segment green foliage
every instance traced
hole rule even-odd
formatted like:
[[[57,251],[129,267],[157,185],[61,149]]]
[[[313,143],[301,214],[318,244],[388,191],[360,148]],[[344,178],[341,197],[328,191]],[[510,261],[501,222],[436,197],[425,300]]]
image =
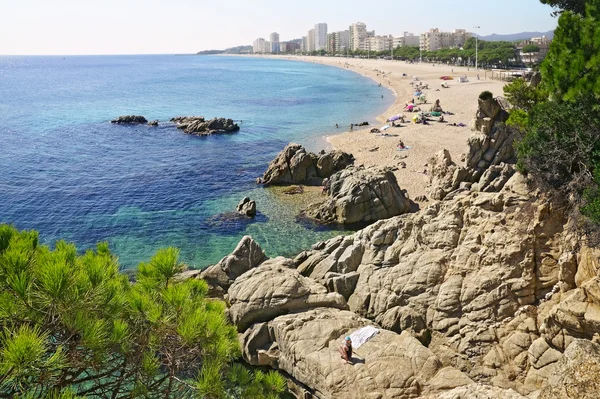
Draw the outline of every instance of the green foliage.
[[[479,99],[486,101],[492,100],[493,98],[493,94],[489,91],[486,90],[486,91],[481,92],[479,96]]]
[[[504,95],[512,106],[522,110],[529,111],[536,105],[548,99],[548,94],[542,87],[534,87],[530,85],[523,79],[519,78],[504,86]]]
[[[527,112],[521,109],[514,109],[510,111],[508,120],[506,121],[506,125],[516,128],[522,132],[526,131],[529,124],[529,116]]]
[[[559,9],[558,14],[562,11],[571,11],[571,12],[583,15],[585,12],[585,8],[586,0],[539,0],[544,4],[546,4]]]
[[[584,199],[584,204],[582,207],[582,214],[588,217],[594,224],[600,225],[600,184],[599,186],[600,178],[600,165],[595,165],[594,174],[594,183],[589,186],[585,189],[583,197]]]
[[[540,47],[534,44],[530,44],[523,46],[522,51],[524,53],[536,53],[540,51]]]
[[[37,232],[20,232],[10,226],[0,225],[0,397],[67,399],[78,397],[121,398],[229,397],[240,388],[230,378],[233,362],[240,354],[236,328],[227,322],[224,303],[206,298],[208,287],[204,280],[177,281],[176,275],[185,267],[178,261],[178,251],[173,248],[162,249],[148,262],[140,265],[136,283],[132,284],[125,275],[120,273],[116,259],[110,252],[106,243],[99,244],[95,250],[79,256],[74,245],[59,241],[53,250],[39,244]],[[250,373],[244,381],[271,394],[277,395],[282,392],[274,388],[272,378]]]
[[[407,60],[413,60],[419,58],[420,54],[420,52],[419,47],[407,46],[400,46],[395,49],[393,53],[394,57]]]
[[[584,16],[567,10],[561,14],[549,52],[541,68],[543,81],[548,89],[557,100],[572,100],[581,95],[592,93],[600,97],[600,25],[598,21],[598,16],[600,12],[600,0],[587,0],[586,9]]]

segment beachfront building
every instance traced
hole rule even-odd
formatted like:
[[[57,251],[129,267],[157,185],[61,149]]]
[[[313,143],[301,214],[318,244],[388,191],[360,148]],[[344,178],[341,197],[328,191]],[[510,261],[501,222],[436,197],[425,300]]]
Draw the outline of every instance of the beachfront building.
[[[340,31],[327,34],[327,52],[332,54],[339,53],[346,53],[349,49],[350,33],[347,29],[346,31]]]
[[[435,51],[444,48],[462,47],[467,40],[472,37],[472,33],[468,32],[464,29],[456,29],[451,32],[443,32],[436,28],[435,29],[431,29],[427,32],[421,34],[419,44],[421,51]]]
[[[258,54],[258,53],[262,53],[264,52],[265,40],[264,38],[257,38],[253,43],[253,53]]]
[[[366,50],[366,41],[369,35],[367,31],[366,24],[361,22],[358,22],[351,25],[349,29],[350,35],[349,41],[350,43],[350,50],[354,51],[359,50]]]
[[[270,52],[273,53],[279,53],[280,51],[280,47],[279,34],[275,32],[274,32],[270,34]]]
[[[280,42],[280,52],[282,53],[293,54],[300,50],[301,50],[301,44],[296,41],[290,41],[288,42]]]
[[[326,50],[327,46],[327,37],[328,27],[326,23],[319,23],[314,26],[315,46],[315,50],[318,51],[322,50]]]
[[[412,33],[404,32],[402,36],[394,37],[393,40],[393,48],[408,46],[417,47],[420,45],[420,36],[416,35]]]
[[[378,36],[368,37],[366,40],[367,50],[377,52],[385,51],[389,51],[393,49],[393,38],[390,34],[389,36]]]
[[[310,29],[312,30],[309,30],[307,38],[308,38],[307,48],[306,51],[310,53],[314,52],[316,50],[315,41],[315,29]]]

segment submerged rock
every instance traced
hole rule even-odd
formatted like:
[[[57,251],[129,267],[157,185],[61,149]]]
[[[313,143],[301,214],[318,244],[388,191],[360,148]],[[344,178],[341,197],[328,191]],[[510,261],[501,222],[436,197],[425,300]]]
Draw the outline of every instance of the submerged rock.
[[[210,120],[206,120],[204,117],[198,116],[181,116],[170,119],[171,121],[176,123],[178,129],[182,129],[185,133],[195,135],[203,136],[218,133],[230,133],[239,131],[239,127],[232,119],[220,118],[214,118]]]
[[[304,216],[325,223],[339,223],[344,224],[369,223],[399,215],[410,211],[411,205],[409,200],[400,188],[394,175],[391,171],[373,167],[368,168],[358,167],[349,167],[335,174],[329,179],[329,197],[324,203],[314,204],[303,212]]]
[[[137,115],[129,115],[127,116],[120,116],[117,118],[113,120],[111,120],[111,123],[116,124],[144,124],[148,122],[145,117]]]
[[[154,120],[150,122],[148,122],[149,127],[150,126],[154,126],[153,127],[159,126],[159,122],[158,120]]]
[[[319,154],[310,153],[302,146],[291,142],[269,165],[263,176],[262,181],[265,185],[274,184],[280,185],[295,184],[307,184],[318,185],[322,184],[323,179],[328,177],[354,163],[354,156],[340,151],[332,151],[328,153],[323,152]]]

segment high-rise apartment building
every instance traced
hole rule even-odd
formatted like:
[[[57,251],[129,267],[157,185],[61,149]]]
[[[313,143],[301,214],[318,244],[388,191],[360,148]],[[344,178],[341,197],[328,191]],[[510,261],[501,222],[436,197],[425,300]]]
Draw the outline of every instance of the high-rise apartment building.
[[[316,50],[315,31],[315,29],[310,29],[312,30],[309,30],[307,38],[308,38],[307,52],[311,53]]]
[[[472,34],[463,29],[456,29],[451,32],[441,32],[438,28],[432,29],[420,35],[420,49],[424,51],[433,51],[444,48],[462,47],[467,40],[472,37]]]
[[[366,46],[368,51],[388,51],[392,50],[393,46],[393,38],[390,34],[389,36],[374,36],[366,38]]]
[[[319,23],[314,26],[315,47],[315,51],[326,50],[327,46],[327,37],[328,27],[326,23]]]
[[[270,34],[270,52],[273,53],[279,53],[280,51],[280,47],[279,34],[275,32],[274,32]]]
[[[402,36],[396,37],[394,37],[393,42],[393,47],[394,49],[398,47],[411,46],[416,47],[420,46],[420,36],[416,35],[412,33],[404,32]]]
[[[256,54],[264,52],[265,40],[264,38],[257,38],[253,43],[253,53],[257,53]]]
[[[340,31],[327,34],[327,52],[332,53],[348,53],[349,49],[350,32],[348,30],[344,31]]]
[[[365,50],[365,43],[368,36],[366,24],[361,22],[358,22],[351,25],[349,29],[349,36],[350,34],[349,40],[350,50],[354,51],[357,50]]]

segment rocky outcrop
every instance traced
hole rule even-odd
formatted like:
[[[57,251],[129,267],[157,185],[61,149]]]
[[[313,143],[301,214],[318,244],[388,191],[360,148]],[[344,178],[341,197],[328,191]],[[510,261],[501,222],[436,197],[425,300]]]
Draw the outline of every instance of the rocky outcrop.
[[[267,321],[284,314],[302,311],[318,307],[326,307],[340,309],[347,309],[347,304],[343,297],[336,293],[329,293],[326,288],[312,280],[304,277],[293,268],[293,263],[288,260],[281,258],[267,261],[257,268],[253,269],[239,277],[228,290],[228,299],[231,305],[229,312],[230,317],[241,332],[254,323]]]
[[[425,393],[472,383],[467,376],[452,367],[443,368],[440,360],[430,351],[408,333],[398,334],[383,330],[353,353],[354,364],[345,364],[341,359],[338,350],[344,335],[372,323],[348,311],[329,309],[313,309],[309,311],[277,317],[266,323],[255,324],[240,336],[244,359],[254,365],[267,366],[284,371],[294,379],[309,387],[304,397],[360,399],[371,398],[415,398]]]
[[[158,120],[155,120],[148,122],[148,125],[154,127],[155,127],[159,126],[159,122]]]
[[[200,278],[204,279],[210,285],[213,296],[223,296],[226,291],[237,278],[249,270],[256,267],[268,259],[260,246],[249,236],[245,236],[238,244],[234,251],[229,255],[225,257],[217,264],[209,267],[200,274]]]
[[[324,178],[328,178],[333,174],[353,164],[354,160],[353,155],[338,151],[332,151],[328,153],[322,152],[318,154],[307,152],[305,148],[298,144],[290,143],[269,165],[262,178],[264,184],[286,185],[291,184],[307,184],[320,185]]]
[[[111,120],[111,123],[116,124],[145,124],[148,122],[145,117],[137,115],[129,115],[127,116],[120,116],[117,118],[113,120]]]
[[[411,205],[409,200],[399,186],[393,172],[377,168],[349,167],[331,176],[329,183],[328,199],[323,203],[313,205],[303,212],[305,216],[323,223],[339,223],[343,224],[368,223],[410,212]]]
[[[438,200],[444,199],[449,194],[458,190],[468,190],[484,192],[498,192],[516,171],[516,159],[514,147],[514,143],[518,135],[518,131],[503,124],[507,117],[507,113],[500,104],[498,99],[483,100],[479,98],[479,107],[473,125],[477,132],[469,138],[464,164],[459,166],[453,162],[448,151],[443,150],[436,154],[428,163],[428,174],[430,178],[430,185],[428,189],[428,194],[430,198]]]
[[[218,133],[230,133],[239,131],[239,127],[232,119],[220,118],[214,118],[207,121],[204,117],[196,116],[189,116],[185,117],[181,116],[170,119],[171,121],[176,123],[178,129],[182,129],[187,134],[202,136]]]
[[[236,208],[237,212],[243,215],[250,217],[254,217],[256,214],[256,202],[247,197],[246,197],[240,201]]]

